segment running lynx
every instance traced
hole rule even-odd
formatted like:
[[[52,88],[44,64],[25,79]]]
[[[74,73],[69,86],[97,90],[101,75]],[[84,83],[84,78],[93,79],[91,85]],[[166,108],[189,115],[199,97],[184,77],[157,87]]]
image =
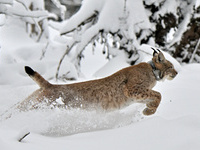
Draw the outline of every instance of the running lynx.
[[[26,73],[41,87],[34,92],[27,98],[18,105],[18,109],[23,111],[40,108],[41,103],[45,104],[46,106],[55,105],[58,99],[62,102],[62,104],[58,103],[63,107],[68,108],[80,108],[87,109],[92,108],[96,109],[100,108],[108,111],[116,109],[120,109],[133,103],[145,103],[146,107],[143,111],[143,115],[151,115],[155,113],[160,103],[161,99],[161,94],[158,92],[151,89],[155,86],[157,81],[162,80],[166,78],[172,80],[178,74],[171,62],[166,60],[162,52],[154,50],[153,59],[147,63],[143,63],[125,68],[107,77],[100,79],[89,81],[71,84],[59,85],[52,84],[47,81],[39,74],[26,65],[25,69]]]

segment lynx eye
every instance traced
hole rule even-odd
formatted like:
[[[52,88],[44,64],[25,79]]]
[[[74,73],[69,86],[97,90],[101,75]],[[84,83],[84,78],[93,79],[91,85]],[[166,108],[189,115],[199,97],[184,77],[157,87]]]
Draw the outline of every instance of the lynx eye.
[[[168,69],[173,69],[174,68],[172,64],[171,63],[168,67]]]
[[[170,66],[169,69],[173,69],[173,66]]]

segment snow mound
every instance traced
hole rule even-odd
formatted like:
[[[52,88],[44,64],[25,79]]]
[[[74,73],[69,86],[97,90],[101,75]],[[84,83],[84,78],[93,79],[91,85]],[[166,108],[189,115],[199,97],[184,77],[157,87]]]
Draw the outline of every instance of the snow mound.
[[[119,71],[121,69],[129,66],[129,65],[126,61],[126,57],[124,52],[120,52],[120,54],[119,54],[108,62],[102,67],[93,75],[96,77],[105,77],[110,75],[114,73],[115,72]]]
[[[0,146],[2,150],[11,150],[11,148],[5,143],[0,139]]]

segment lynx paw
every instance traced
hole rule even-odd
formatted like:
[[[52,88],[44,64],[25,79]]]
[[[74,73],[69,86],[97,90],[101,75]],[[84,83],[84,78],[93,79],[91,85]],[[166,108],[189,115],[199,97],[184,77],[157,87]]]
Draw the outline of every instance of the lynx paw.
[[[156,111],[156,109],[145,108],[143,111],[143,114],[149,116],[147,115],[151,115],[155,113]]]

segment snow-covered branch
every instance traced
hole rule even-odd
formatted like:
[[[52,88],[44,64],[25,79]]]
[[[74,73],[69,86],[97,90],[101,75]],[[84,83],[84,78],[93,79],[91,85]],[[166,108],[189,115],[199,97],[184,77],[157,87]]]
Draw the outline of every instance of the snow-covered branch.
[[[64,21],[65,18],[66,6],[62,5],[59,0],[51,0],[56,6],[56,7],[60,9],[61,13],[61,17]]]
[[[0,4],[7,4],[12,5],[13,4],[13,0],[0,0]]]
[[[17,9],[12,7],[8,7],[4,5],[0,5],[0,12],[3,14],[9,15],[13,16],[12,15],[20,17],[24,17],[39,18],[47,18],[48,16],[48,12],[44,10],[35,10],[29,11],[29,8],[22,2],[24,1],[17,0],[15,1],[19,3],[26,9]],[[5,4],[13,4],[13,1],[11,0],[0,0],[0,3]]]
[[[94,14],[93,14],[89,17],[84,20],[85,21],[80,22],[80,24],[79,24],[75,27],[69,30],[62,31],[61,29],[61,35],[64,35],[74,31],[78,28],[85,25],[86,24],[90,22],[95,19],[98,15],[98,12],[96,11],[95,10]]]
[[[7,15],[12,15],[20,17],[24,17],[39,18],[47,18],[48,16],[48,12],[46,11],[39,11],[41,10],[34,11],[30,11],[18,10],[18,11],[11,9],[6,10],[8,11],[2,12],[5,13]]]

